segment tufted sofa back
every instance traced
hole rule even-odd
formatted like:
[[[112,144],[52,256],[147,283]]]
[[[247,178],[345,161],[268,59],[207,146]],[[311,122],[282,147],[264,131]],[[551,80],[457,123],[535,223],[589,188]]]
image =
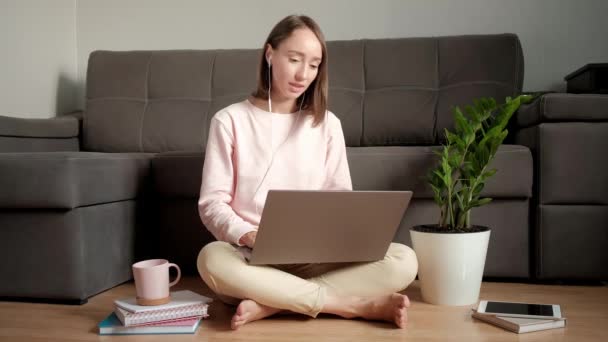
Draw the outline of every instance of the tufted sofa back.
[[[443,137],[443,129],[452,126],[451,107],[470,103],[473,98],[491,96],[500,101],[521,92],[523,80],[523,56],[519,40],[515,34],[336,41],[328,41],[329,85],[329,109],[341,119],[347,146],[437,145]],[[256,72],[261,49],[234,49],[228,50],[103,51],[96,51],[90,54],[87,73],[87,95],[84,116],[84,150],[108,152],[204,151],[209,123],[212,116],[223,107],[246,98],[256,86]]]

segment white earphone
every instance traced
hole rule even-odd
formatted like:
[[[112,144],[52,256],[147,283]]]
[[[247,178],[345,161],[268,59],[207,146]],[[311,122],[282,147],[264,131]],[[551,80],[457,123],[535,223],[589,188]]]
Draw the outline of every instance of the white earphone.
[[[271,65],[272,67],[271,60],[271,56],[269,56],[267,57],[268,69],[268,80],[269,84],[268,93],[268,104],[269,112],[273,113],[272,112],[271,97],[271,86],[272,82],[271,73]]]
[[[257,202],[255,202],[255,198],[268,175],[268,174],[274,163],[275,157],[277,153],[281,148],[289,139],[292,135],[296,128],[300,120],[302,106],[304,102],[305,97],[305,93],[304,93],[300,102],[298,113],[295,122],[292,126],[287,136],[283,142],[279,145],[273,153],[269,164],[266,171],[263,176],[254,193],[251,200],[255,203],[255,208],[257,214],[260,214],[259,209]],[[269,69],[269,88],[268,92],[269,110],[272,114],[271,106],[270,95],[271,86],[270,73],[270,67]],[[272,131],[272,120],[271,122],[271,133]]]

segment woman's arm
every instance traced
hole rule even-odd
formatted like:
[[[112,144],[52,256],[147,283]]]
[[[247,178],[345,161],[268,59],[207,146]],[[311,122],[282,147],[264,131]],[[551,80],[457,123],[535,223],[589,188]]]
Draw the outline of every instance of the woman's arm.
[[[339,119],[330,113],[327,118],[328,119],[329,131],[328,143],[326,159],[326,177],[323,189],[326,190],[352,190],[352,183],[346,153],[346,146],[341,124]]]
[[[239,240],[239,243],[242,245],[249,246],[247,247],[253,248],[257,235],[257,231],[250,231],[242,236]]]
[[[233,200],[236,178],[233,162],[234,138],[231,132],[224,126],[220,120],[215,117],[211,120],[204,163],[200,196],[198,203],[199,214],[203,223],[212,234],[219,240],[243,246],[244,241],[238,241],[248,232],[255,231],[257,227],[245,221],[237,215],[229,204]]]

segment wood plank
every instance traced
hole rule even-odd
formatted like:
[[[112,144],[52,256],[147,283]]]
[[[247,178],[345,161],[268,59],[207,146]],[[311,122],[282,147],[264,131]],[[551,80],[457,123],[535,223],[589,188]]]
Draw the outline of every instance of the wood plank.
[[[203,322],[195,335],[171,335],[171,341],[208,341],[212,340],[233,341],[393,341],[397,340],[432,341],[452,340],[457,341],[601,341],[608,335],[608,286],[566,286],[487,282],[482,283],[481,299],[531,302],[554,303],[561,305],[564,316],[568,318],[567,328],[517,335],[485,323],[474,320],[470,317],[470,306],[462,307],[435,306],[422,302],[417,281],[404,292],[410,297],[412,304],[409,314],[410,319],[407,329],[397,329],[388,323],[359,320],[347,320],[328,315],[321,315],[316,319],[295,315],[278,316],[251,323],[236,331],[230,330],[229,322],[235,308],[215,300],[210,309],[211,317]],[[91,298],[87,304],[80,306],[32,303],[0,302],[0,341],[107,341],[111,340],[130,341],[166,341],[168,336],[160,335],[130,336],[98,336],[96,325],[111,312],[115,298],[127,297],[134,294],[134,284],[129,282]],[[172,289],[188,289],[214,297],[198,277],[186,277]]]

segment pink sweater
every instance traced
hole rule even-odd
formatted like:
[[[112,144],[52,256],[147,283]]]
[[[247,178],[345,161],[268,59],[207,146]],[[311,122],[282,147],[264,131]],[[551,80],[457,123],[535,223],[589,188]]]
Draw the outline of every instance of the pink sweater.
[[[200,196],[198,203],[199,214],[203,223],[218,240],[238,244],[238,240],[246,233],[257,229],[267,194],[269,189],[326,190],[353,190],[346,155],[345,143],[340,121],[334,114],[328,111],[325,119],[321,125],[312,128],[312,116],[295,116],[289,125],[296,124],[293,128],[283,132],[285,137],[291,133],[282,145],[272,141],[276,134],[278,126],[273,125],[273,116],[291,114],[276,114],[259,109],[250,102],[246,100],[222,109],[211,119],[204,163]],[[273,147],[278,149],[273,159]]]

